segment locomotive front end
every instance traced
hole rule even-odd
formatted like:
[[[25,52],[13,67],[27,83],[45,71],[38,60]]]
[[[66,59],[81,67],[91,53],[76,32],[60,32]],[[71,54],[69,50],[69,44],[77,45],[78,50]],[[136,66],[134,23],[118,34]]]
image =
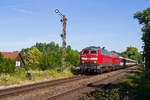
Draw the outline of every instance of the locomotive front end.
[[[99,58],[98,60],[98,53],[99,51],[95,48],[87,48],[83,49],[80,55],[80,69],[82,73],[87,72],[95,72],[97,70],[98,62]]]

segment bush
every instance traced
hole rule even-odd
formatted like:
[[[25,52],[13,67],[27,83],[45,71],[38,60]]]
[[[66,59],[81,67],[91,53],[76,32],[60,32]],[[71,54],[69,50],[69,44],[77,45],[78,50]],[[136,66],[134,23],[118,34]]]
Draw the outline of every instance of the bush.
[[[9,58],[5,59],[4,60],[1,64],[2,68],[2,72],[6,74],[10,74],[15,72],[15,67],[16,69],[15,65],[15,61]]]
[[[13,59],[7,58],[5,60],[0,52],[0,66],[1,70],[0,68],[0,74],[5,74],[3,73],[8,74],[10,74],[15,72],[15,67],[16,69],[15,65],[15,61]]]

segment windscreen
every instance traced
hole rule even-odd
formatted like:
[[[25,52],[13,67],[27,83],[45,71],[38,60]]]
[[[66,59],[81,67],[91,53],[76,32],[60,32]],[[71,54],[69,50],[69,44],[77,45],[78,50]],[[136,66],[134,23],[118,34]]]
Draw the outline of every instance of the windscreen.
[[[97,51],[95,50],[91,50],[91,54],[97,54]]]
[[[89,50],[84,50],[83,54],[89,54]]]

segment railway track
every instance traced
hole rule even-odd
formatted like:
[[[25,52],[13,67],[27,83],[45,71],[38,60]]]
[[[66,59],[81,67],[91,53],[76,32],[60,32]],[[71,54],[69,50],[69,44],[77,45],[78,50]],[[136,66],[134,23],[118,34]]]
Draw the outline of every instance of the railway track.
[[[131,72],[137,68],[138,67],[132,67],[134,68],[129,68],[122,70],[122,69],[117,71],[111,72],[112,73],[108,75],[101,78],[101,79],[93,81],[94,82],[87,82],[87,83],[80,86],[81,87],[74,88],[64,92],[48,98],[48,99],[45,100],[79,100],[76,98],[80,96],[78,95],[74,95],[74,91],[75,92],[78,94],[85,94],[87,91],[87,93],[95,90],[96,89],[95,86],[99,86],[97,87],[102,88],[108,86],[108,84],[113,83],[117,80],[122,78],[128,75],[129,72]],[[68,95],[69,97],[66,96]],[[107,72],[106,74],[108,74]],[[82,91],[84,92],[81,92]],[[71,97],[73,98],[70,98]]]
[[[102,75],[90,76],[76,76],[68,78],[61,79],[50,81],[42,82],[31,84],[20,86],[5,89],[1,89],[0,92],[0,100],[19,100],[46,100],[46,99],[50,100],[54,100],[58,98],[60,98],[67,94],[73,93],[74,91],[78,91],[80,89],[87,87],[89,84],[101,81],[103,81],[116,75],[116,76],[126,71],[131,68],[126,68],[128,69],[123,69],[107,73],[101,74]]]
[[[11,88],[0,89],[0,99],[5,98],[11,96],[16,96],[17,94],[27,92],[32,91],[36,89],[44,88],[49,87],[56,86],[60,84],[63,84],[69,82],[78,80],[83,79],[90,77],[92,76],[72,76],[74,77],[65,78],[56,80],[48,81],[41,82],[29,84],[24,85],[20,86],[11,87]]]

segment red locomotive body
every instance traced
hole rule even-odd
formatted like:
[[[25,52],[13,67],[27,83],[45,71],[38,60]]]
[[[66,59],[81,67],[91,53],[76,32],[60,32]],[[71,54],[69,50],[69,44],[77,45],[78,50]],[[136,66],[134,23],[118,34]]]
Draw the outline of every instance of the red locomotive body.
[[[127,58],[119,57],[119,55],[115,53],[110,52],[106,50],[103,48],[91,46],[91,47],[84,48],[81,52],[80,57],[80,69],[82,73],[91,71],[89,72],[93,71],[91,72],[102,73],[100,72],[115,70],[121,68],[125,68],[125,66],[130,65],[134,65],[138,63],[134,60],[129,59]]]
[[[116,54],[109,52],[103,48],[97,47],[89,47],[84,49],[81,51],[80,66],[81,64],[80,68],[82,72],[88,71],[101,72],[106,71],[112,69],[113,69],[113,65],[118,65],[120,64],[120,60],[118,55],[117,57]]]

